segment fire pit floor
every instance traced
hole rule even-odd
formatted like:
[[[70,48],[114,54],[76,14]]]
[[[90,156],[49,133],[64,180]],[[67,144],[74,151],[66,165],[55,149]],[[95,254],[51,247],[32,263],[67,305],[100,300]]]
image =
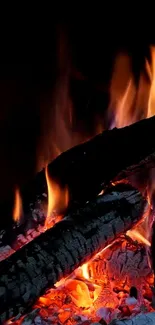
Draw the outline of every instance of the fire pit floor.
[[[72,325],[81,324],[88,325],[95,322],[102,324],[108,324],[114,320],[133,319],[139,319],[141,323],[134,324],[143,324],[143,315],[146,319],[147,314],[153,317],[153,301],[154,299],[152,286],[154,282],[154,277],[148,259],[147,248],[143,243],[139,243],[126,235],[123,235],[111,245],[106,248],[87,263],[77,269],[67,278],[55,284],[55,288],[48,290],[45,295],[41,296],[33,307],[33,310],[27,312],[26,316],[19,315],[6,323],[15,325],[22,324],[28,325],[33,324],[61,324]],[[15,246],[23,245],[26,241],[31,239],[28,231],[28,239],[22,235],[18,237],[18,240]],[[7,246],[2,248],[3,252],[3,258],[12,253],[12,249]],[[142,319],[134,317],[141,315]],[[115,324],[124,324],[120,322]],[[31,236],[33,237],[33,230]]]

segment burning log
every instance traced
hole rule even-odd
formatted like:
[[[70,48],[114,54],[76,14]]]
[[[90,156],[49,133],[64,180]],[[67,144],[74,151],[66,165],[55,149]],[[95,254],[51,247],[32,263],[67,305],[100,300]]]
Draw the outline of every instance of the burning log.
[[[113,284],[113,289],[117,292],[131,287],[132,286],[136,286],[137,288],[141,288],[148,287],[151,283],[153,286],[153,273],[148,262],[148,258],[147,251],[143,244],[138,243],[127,236],[123,237],[117,241],[105,250],[97,255],[90,263],[88,261],[88,270],[90,277],[94,279],[96,283],[102,279],[108,278],[110,283]]]
[[[133,317],[130,319],[114,320],[108,325],[145,325],[149,324],[150,325],[154,325],[155,323],[155,312],[150,312],[152,313],[149,313],[138,315],[134,317]]]
[[[113,241],[120,235],[135,225],[141,218],[141,214],[145,205],[145,201],[139,192],[128,185],[123,185],[114,187],[105,194],[97,197],[94,201],[89,202],[79,209],[69,214],[52,228],[43,233],[11,256],[0,263],[0,321],[2,322],[20,313],[24,313],[45,290],[51,287],[62,278],[68,276],[75,268],[84,263],[102,249]]]
[[[48,165],[48,171],[51,178],[63,187],[67,186],[70,194],[70,203],[78,203],[85,202],[95,197],[103,188],[108,183],[115,179],[118,180],[145,169],[155,166],[155,144],[154,139],[155,121],[155,117],[152,117],[120,129],[115,128],[104,132],[87,142],[71,149],[57,157],[53,162]],[[37,176],[35,180],[31,185],[29,184],[28,189],[23,191],[22,195],[23,199],[27,198],[27,203],[25,199],[25,205],[31,202],[36,202],[36,198],[43,200],[42,193],[47,192],[46,180],[44,171],[41,171]],[[148,143],[145,147],[144,143]]]

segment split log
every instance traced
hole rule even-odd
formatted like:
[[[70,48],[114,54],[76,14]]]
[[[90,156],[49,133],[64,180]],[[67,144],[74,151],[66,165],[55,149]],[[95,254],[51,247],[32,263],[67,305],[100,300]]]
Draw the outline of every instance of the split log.
[[[131,319],[114,320],[108,325],[148,325],[146,324],[150,325],[154,325],[155,323],[155,312],[149,312],[151,313],[141,314],[136,316],[131,318]]]
[[[154,139],[155,129],[155,117],[152,117],[123,128],[105,131],[84,144],[79,145],[63,153],[48,165],[48,170],[52,179],[59,183],[61,187],[66,186],[68,187],[70,194],[70,206],[74,203],[80,203],[85,202],[95,197],[109,182],[127,177],[136,172],[155,166],[155,143]],[[47,192],[47,189],[44,170],[37,175],[35,180],[24,189],[22,194],[25,204],[25,208],[31,202],[35,203],[37,198],[43,199],[42,193]]]
[[[120,235],[135,225],[141,218],[141,214],[146,202],[138,191],[127,185],[120,185],[114,187],[105,194],[88,203],[70,215],[67,215],[63,220],[16,252],[11,256],[0,263],[0,321],[2,322],[7,319],[20,313],[22,313],[35,302],[35,300],[49,288],[62,278],[67,276],[76,268],[84,263],[107,245],[114,241]]]

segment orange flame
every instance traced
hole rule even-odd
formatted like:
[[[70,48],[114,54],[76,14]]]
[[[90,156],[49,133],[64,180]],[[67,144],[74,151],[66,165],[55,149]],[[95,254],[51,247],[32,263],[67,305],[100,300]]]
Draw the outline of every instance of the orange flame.
[[[69,279],[65,284],[66,289],[68,290],[72,298],[72,300],[76,306],[80,307],[84,307],[87,308],[91,306],[93,301],[90,296],[90,293],[88,287],[86,283],[80,280],[74,279]]]
[[[54,210],[59,211],[65,210],[68,204],[69,198],[68,188],[63,189],[55,182],[52,180],[51,180],[49,176],[47,166],[45,169],[45,173],[47,185],[48,193],[48,204],[47,215],[47,219],[51,217]]]
[[[16,189],[15,192],[15,200],[13,212],[13,219],[15,222],[19,222],[22,215],[22,200],[21,198],[19,189]]]
[[[149,96],[148,107],[148,116],[146,117],[150,117],[154,115],[155,113],[155,47],[151,47],[150,49],[151,59],[151,65],[147,64],[147,70],[149,77],[150,75],[151,83],[150,92]]]
[[[127,231],[127,235],[133,239],[135,240],[135,239],[143,243],[148,246],[152,246],[151,245],[150,241],[149,241],[141,234],[136,230],[132,229],[134,230],[131,230]]]
[[[138,86],[136,85],[132,71],[131,59],[127,54],[123,53],[117,55],[114,66],[110,89],[110,93],[111,97],[109,108],[109,112],[112,112],[114,116],[111,127],[123,127],[133,123],[143,118],[150,117],[155,114],[155,47],[151,47],[150,49],[151,63],[146,58],[144,67],[140,74]],[[147,79],[146,74],[148,77]]]
[[[128,55],[126,54],[119,54],[116,58],[112,78],[111,85],[110,89],[111,97],[109,108],[110,111],[113,111],[115,107],[114,116],[114,120],[112,124],[114,124],[111,126],[121,127],[125,126],[134,122],[135,118],[134,114],[131,114],[131,112],[134,100],[136,93],[136,89],[131,71],[131,61]]]

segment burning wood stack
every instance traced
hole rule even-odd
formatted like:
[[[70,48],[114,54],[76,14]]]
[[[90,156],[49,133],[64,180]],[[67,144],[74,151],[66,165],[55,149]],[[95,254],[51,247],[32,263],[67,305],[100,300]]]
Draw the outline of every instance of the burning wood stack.
[[[114,242],[118,238],[147,217],[151,218],[151,215],[146,198],[136,189],[129,184],[124,179],[143,167],[143,171],[153,166],[154,160],[155,145],[149,140],[149,146],[143,147],[138,146],[138,136],[134,144],[137,149],[135,155],[131,154],[133,147],[130,135],[134,136],[137,131],[140,138],[144,133],[144,129],[148,127],[150,139],[153,139],[151,132],[153,133],[155,118],[153,118],[143,121],[129,127],[107,131],[86,143],[70,150],[64,153],[47,167],[50,176],[50,169],[55,176],[52,179],[64,188],[68,187],[69,195],[69,200],[68,209],[63,219],[24,246],[9,257],[1,262],[0,269],[0,302],[1,322],[27,311],[44,292],[52,287],[63,278],[68,276],[81,265],[87,262],[103,249]],[[32,202],[29,196],[22,192],[22,197],[30,200],[28,203],[40,201],[40,210],[44,205],[47,170],[44,177],[43,171],[38,175],[33,185],[33,189],[40,181],[40,196],[35,191],[35,198]],[[115,156],[115,147],[117,140],[123,154],[122,158],[117,161],[116,156],[113,170],[111,167],[112,163],[112,152]],[[106,298],[100,300],[98,296],[95,303],[99,310],[104,303]],[[34,211],[29,203],[29,213],[32,215]],[[110,304],[110,293],[108,296],[108,309]],[[79,168],[81,172],[77,179],[77,172]],[[140,260],[142,262],[145,253],[141,255]],[[118,297],[116,304],[112,302],[112,306],[117,306],[118,302]],[[77,188],[85,189],[85,191],[77,191]],[[102,152],[101,147],[109,148]],[[124,152],[126,147],[128,149],[125,156]],[[93,182],[94,186],[90,187],[90,182]],[[103,292],[107,290],[104,286]],[[99,192],[104,189],[104,193]],[[112,278],[108,280],[112,283]],[[122,177],[124,182],[120,181]],[[91,176],[93,173],[93,181]],[[115,179],[117,182],[113,183]],[[77,180],[77,187],[75,185]]]
[[[1,234],[2,252],[0,267],[0,323],[7,322],[17,324],[62,324],[69,325],[81,323],[88,325],[92,323],[121,325],[129,323],[132,316],[132,324],[155,323],[155,302],[154,275],[150,264],[149,255],[150,238],[146,238],[146,231],[143,236],[144,225],[149,224],[150,236],[154,220],[153,202],[149,196],[151,188],[147,189],[145,184],[136,180],[142,176],[147,180],[151,170],[155,167],[155,144],[154,140],[155,116],[119,129],[115,128],[102,133],[87,142],[77,146],[63,153],[48,165],[46,169],[40,172],[32,182],[22,189],[16,191],[16,200],[13,215],[16,224],[22,216],[23,221],[10,232],[6,231]],[[155,243],[153,238],[151,250],[153,256]]]

